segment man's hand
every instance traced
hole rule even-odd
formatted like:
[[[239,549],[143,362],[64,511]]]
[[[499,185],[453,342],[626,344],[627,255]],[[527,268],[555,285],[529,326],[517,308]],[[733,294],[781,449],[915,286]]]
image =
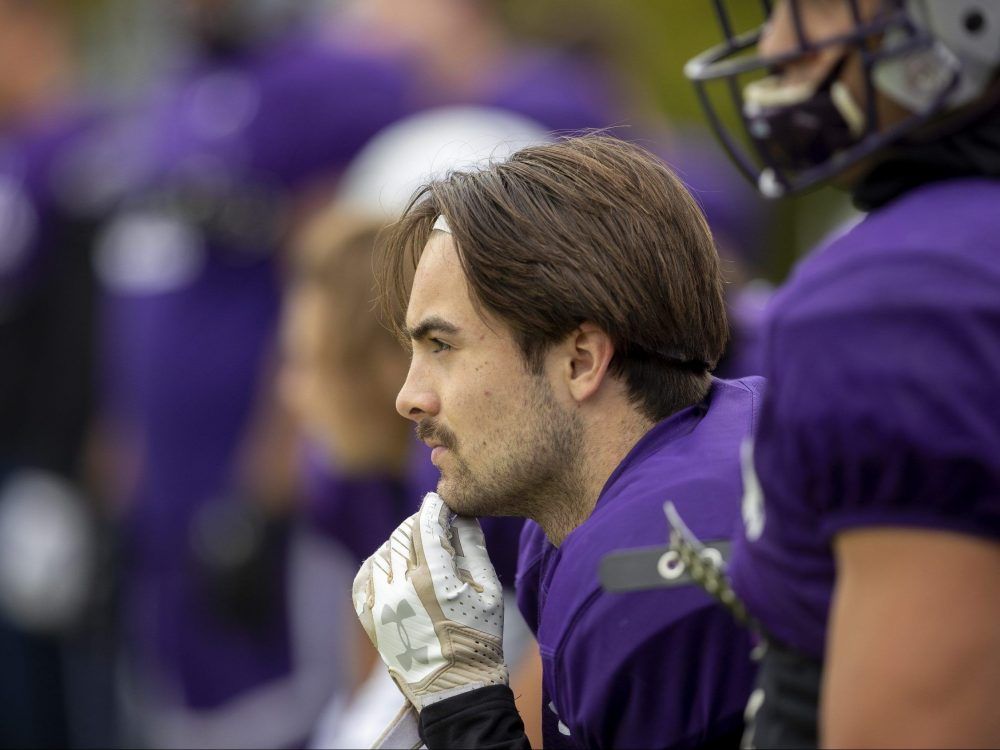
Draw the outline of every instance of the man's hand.
[[[435,493],[428,493],[419,512],[404,521],[385,544],[363,564],[353,584],[354,609],[397,685],[418,711],[430,703],[486,685],[507,684],[508,676],[502,653],[503,599],[500,585],[486,551],[482,532],[476,519],[456,516]]]

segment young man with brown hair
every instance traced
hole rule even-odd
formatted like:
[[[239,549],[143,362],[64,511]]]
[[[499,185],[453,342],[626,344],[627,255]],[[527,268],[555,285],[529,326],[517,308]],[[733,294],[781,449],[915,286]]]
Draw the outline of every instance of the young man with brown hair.
[[[739,515],[739,443],[751,431],[762,381],[719,381],[710,374],[725,345],[726,323],[718,258],[700,209],[669,170],[647,152],[613,138],[590,136],[525,149],[483,170],[454,173],[421,189],[389,236],[379,265],[387,310],[406,309],[405,320],[393,320],[413,348],[409,373],[397,399],[397,411],[415,422],[441,473],[438,489],[363,567],[355,582],[355,607],[397,683],[419,714],[421,736],[429,747],[468,746],[525,747],[499,646],[503,608],[473,515],[519,515],[531,519],[522,535],[517,587],[520,608],[536,634],[542,655],[546,747],[686,747],[737,740],[753,675],[748,637],[709,597],[692,587],[618,595],[602,592],[596,576],[600,557],[618,547],[662,543],[663,501],[672,500],[701,538],[728,537]]]

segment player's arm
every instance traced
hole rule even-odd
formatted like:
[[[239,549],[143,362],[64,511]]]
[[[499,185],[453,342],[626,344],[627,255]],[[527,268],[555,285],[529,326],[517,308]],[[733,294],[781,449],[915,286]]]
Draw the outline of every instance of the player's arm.
[[[543,694],[542,687],[543,667],[537,642],[532,638],[518,664],[511,667],[511,689],[516,698],[519,712],[529,741],[533,748],[542,748],[542,722]]]
[[[450,748],[475,748],[495,750],[530,750],[531,746],[516,708],[513,695],[509,687],[505,685],[493,685],[457,695],[429,705],[421,711],[419,719],[419,735],[430,750],[444,750]]]
[[[838,582],[831,611],[821,709],[821,745],[831,747],[995,747],[1000,746],[1000,714],[995,703],[1000,692],[1000,542],[960,534],[900,528],[867,528],[842,532],[834,540]]]

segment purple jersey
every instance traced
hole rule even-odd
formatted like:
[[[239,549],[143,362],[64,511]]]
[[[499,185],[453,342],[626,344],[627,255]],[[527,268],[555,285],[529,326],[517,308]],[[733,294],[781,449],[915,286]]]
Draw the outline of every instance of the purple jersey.
[[[369,137],[402,114],[406,82],[396,68],[357,53],[344,53],[299,36],[245,55],[203,63],[159,91],[125,129],[120,146],[131,180],[118,214],[99,246],[95,265],[105,288],[106,389],[110,407],[130,439],[138,471],[130,507],[130,617],[143,657],[192,708],[211,708],[290,669],[289,645],[284,626],[260,635],[242,635],[213,613],[192,578],[188,556],[190,528],[199,508],[245,483],[238,465],[256,399],[269,385],[261,380],[278,312],[280,280],[273,257],[298,189],[339,173]]]
[[[701,538],[726,538],[738,524],[740,488],[739,446],[754,426],[763,380],[752,378],[734,381],[715,380],[707,400],[661,421],[638,442],[607,481],[592,515],[557,548],[547,541],[540,527],[529,521],[522,535],[517,585],[518,605],[538,639],[543,663],[543,728],[546,747],[694,747],[738,733],[754,677],[749,633],[697,586],[619,594],[604,592],[598,581],[598,564],[606,553],[627,548],[665,543],[667,525],[663,513],[663,502],[672,500],[692,531]]]
[[[821,660],[835,571],[830,541],[842,530],[868,526],[903,526],[945,530],[1000,539],[1000,311],[1000,182],[970,179],[942,182],[915,189],[879,211],[805,260],[771,306],[765,335],[769,383],[750,465],[743,514],[746,527],[734,549],[731,570],[737,592],[773,639]]]

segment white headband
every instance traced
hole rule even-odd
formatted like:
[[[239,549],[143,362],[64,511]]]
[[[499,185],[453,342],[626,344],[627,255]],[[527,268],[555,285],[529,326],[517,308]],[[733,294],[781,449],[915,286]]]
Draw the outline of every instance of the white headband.
[[[437,230],[442,231],[449,234],[452,234],[451,230],[443,214],[437,216],[437,218],[431,230]]]

